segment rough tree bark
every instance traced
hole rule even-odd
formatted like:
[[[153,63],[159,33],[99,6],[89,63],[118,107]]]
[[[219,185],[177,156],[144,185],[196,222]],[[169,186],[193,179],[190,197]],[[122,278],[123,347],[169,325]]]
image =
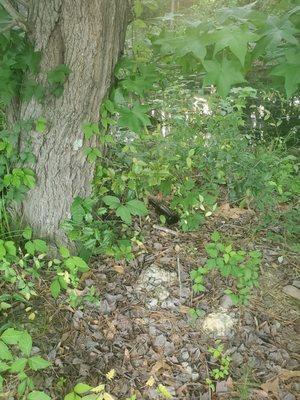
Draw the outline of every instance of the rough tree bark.
[[[37,186],[30,191],[22,205],[22,218],[34,228],[35,234],[59,242],[66,241],[59,227],[60,223],[70,216],[70,206],[75,196],[87,197],[91,192],[91,183],[95,166],[87,161],[81,145],[83,141],[82,122],[95,122],[99,120],[99,106],[111,84],[114,67],[123,48],[129,13],[129,0],[30,0],[28,19],[29,35],[37,50],[42,52],[41,71],[37,79],[42,83],[46,82],[47,72],[61,64],[65,64],[72,70],[64,87],[63,95],[59,98],[49,97],[43,105],[33,100],[26,104],[20,104],[19,120],[44,117],[47,122],[47,129],[44,133],[30,132],[33,152],[37,161],[34,167],[37,178]],[[28,133],[22,140],[28,140]],[[92,140],[91,146],[95,145],[95,139]]]

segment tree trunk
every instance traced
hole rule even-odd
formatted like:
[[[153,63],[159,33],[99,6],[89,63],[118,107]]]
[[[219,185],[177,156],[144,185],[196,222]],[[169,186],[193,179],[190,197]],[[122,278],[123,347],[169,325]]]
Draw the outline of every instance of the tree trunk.
[[[82,125],[84,121],[96,123],[99,119],[99,107],[111,84],[114,67],[123,48],[129,13],[129,2],[125,0],[31,0],[28,17],[29,35],[35,45],[35,49],[42,52],[41,71],[37,80],[45,85],[48,72],[61,64],[67,65],[72,70],[65,84],[62,96],[57,98],[51,95],[43,105],[32,99],[28,104],[22,104],[18,115],[21,120],[45,118],[47,122],[47,128],[44,133],[32,132],[22,138],[22,143],[31,139],[33,153],[36,158],[36,163],[33,167],[37,177],[37,185],[28,194],[22,205],[22,218],[33,227],[35,234],[59,242],[65,242],[65,237],[59,227],[61,222],[70,216],[70,206],[75,196],[87,197],[91,192],[91,183],[94,171],[94,165],[87,161],[83,148],[83,138]],[[88,143],[84,143],[85,147],[96,146],[96,139],[91,139]]]

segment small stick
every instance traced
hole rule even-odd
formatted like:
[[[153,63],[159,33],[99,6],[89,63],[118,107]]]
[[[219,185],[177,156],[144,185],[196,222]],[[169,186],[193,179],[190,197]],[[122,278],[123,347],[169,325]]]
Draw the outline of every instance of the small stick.
[[[180,269],[180,265],[179,254],[177,257],[177,264],[178,274],[179,286],[179,290],[180,302],[182,298],[182,285],[181,278]]]
[[[157,225],[153,225],[153,228],[164,232],[167,233],[177,236],[179,235],[178,232],[175,231],[168,228]]]

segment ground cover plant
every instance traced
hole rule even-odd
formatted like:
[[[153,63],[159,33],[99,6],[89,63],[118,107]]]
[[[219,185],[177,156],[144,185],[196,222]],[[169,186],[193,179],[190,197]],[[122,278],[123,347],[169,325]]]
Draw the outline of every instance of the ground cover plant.
[[[298,303],[297,256],[299,252],[299,59],[299,2],[295,0],[256,2],[215,0],[211,1],[113,0],[108,8],[107,2],[71,2],[67,0],[38,2],[0,0],[0,361],[0,399],[44,400],[172,398],[238,398],[242,392],[250,398],[297,398],[295,355],[298,349],[292,345],[293,329],[299,330]],[[279,289],[296,301],[287,303],[286,320],[280,305],[286,303],[270,296]],[[246,374],[239,367],[248,360],[251,371]],[[211,330],[209,321],[219,318]],[[278,315],[271,314],[274,307],[279,309]],[[262,359],[268,362],[263,373]],[[242,321],[237,335],[237,320]],[[263,349],[262,341],[271,348]]]

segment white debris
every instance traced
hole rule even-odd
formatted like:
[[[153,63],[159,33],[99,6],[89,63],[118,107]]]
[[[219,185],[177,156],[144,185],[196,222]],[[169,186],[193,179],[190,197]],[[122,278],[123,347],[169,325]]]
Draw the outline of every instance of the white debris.
[[[218,312],[220,313],[214,313],[208,314],[203,323],[202,327],[204,331],[211,334],[215,337],[228,336],[232,335],[234,326],[236,322],[236,319],[231,317],[231,316],[223,312]]]

